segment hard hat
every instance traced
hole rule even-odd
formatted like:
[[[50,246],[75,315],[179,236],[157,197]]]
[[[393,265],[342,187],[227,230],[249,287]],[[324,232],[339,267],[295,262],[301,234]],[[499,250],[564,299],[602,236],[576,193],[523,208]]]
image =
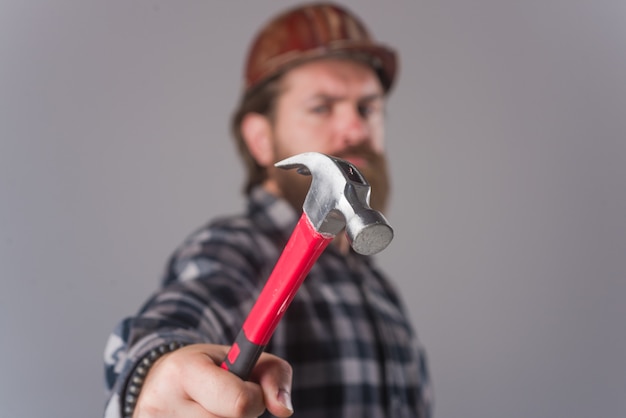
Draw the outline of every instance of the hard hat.
[[[316,3],[301,6],[291,9],[279,15],[266,24],[259,32],[250,47],[245,68],[245,90],[247,94],[265,81],[294,66],[313,59],[338,55],[359,57],[371,65],[378,75],[386,93],[391,87],[397,72],[397,58],[394,50],[386,46],[376,43],[363,23],[353,14],[344,8],[330,3]]]

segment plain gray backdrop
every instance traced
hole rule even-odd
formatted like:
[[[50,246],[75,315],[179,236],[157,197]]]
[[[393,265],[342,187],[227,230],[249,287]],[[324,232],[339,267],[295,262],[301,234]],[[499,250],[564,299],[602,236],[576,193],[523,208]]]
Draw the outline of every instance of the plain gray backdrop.
[[[376,37],[401,52],[401,76],[389,103],[388,147],[394,183],[393,204],[388,216],[396,230],[396,239],[377,259],[401,289],[417,330],[428,351],[436,398],[436,417],[482,418],[486,417],[623,418],[626,414],[626,8],[624,0],[467,0],[362,1],[344,1],[365,20]],[[101,417],[104,403],[102,353],[107,336],[119,320],[133,313],[156,287],[167,256],[188,233],[214,216],[242,210],[243,170],[229,136],[228,120],[239,93],[244,52],[252,35],[264,21],[291,1],[234,2],[201,0],[22,1],[1,0],[0,9],[0,417]]]

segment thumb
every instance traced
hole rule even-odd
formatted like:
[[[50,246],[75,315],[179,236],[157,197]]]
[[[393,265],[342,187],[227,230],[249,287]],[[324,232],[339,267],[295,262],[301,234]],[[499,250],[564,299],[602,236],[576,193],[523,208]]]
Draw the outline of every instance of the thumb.
[[[268,353],[263,353],[251,373],[250,380],[258,383],[261,387],[263,393],[265,405],[269,412],[278,417],[288,417],[292,415],[294,411],[291,400],[292,372],[291,366],[284,360]]]

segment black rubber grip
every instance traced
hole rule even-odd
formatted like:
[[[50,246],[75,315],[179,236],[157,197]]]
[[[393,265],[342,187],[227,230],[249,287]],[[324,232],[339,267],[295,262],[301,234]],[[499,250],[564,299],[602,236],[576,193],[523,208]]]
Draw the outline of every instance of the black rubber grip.
[[[247,380],[258,359],[265,349],[265,346],[255,344],[248,339],[242,329],[237,336],[221,366],[223,368],[231,372],[239,377],[243,380]]]

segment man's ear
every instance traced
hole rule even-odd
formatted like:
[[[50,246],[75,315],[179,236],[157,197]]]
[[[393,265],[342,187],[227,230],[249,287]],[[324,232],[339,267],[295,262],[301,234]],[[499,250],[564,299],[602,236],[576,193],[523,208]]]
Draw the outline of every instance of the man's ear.
[[[247,113],[244,117],[241,123],[241,132],[244,140],[251,154],[258,164],[263,167],[271,166],[274,162],[274,156],[272,138],[272,128],[268,118],[258,113]]]

